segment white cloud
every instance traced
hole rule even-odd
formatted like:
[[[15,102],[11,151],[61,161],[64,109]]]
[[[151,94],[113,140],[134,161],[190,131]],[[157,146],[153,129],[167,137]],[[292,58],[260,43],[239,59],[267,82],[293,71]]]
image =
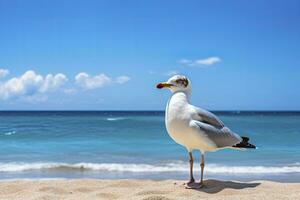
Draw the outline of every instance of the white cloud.
[[[130,79],[130,77],[126,76],[120,76],[116,78],[115,82],[121,84],[128,82]]]
[[[130,80],[131,79],[127,76],[120,76],[115,79],[112,78],[104,74],[100,74],[95,76],[91,76],[83,71],[75,76],[75,82],[80,86],[85,89],[89,90],[103,87],[110,84],[115,83],[122,84]]]
[[[67,77],[63,74],[59,73],[55,75],[49,74],[45,77],[43,85],[40,89],[41,92],[54,91],[60,87],[67,81]]]
[[[211,65],[213,65],[219,62],[221,62],[221,59],[219,57],[213,56],[215,57],[210,57],[203,59],[192,60],[184,59],[180,60],[179,63],[187,66],[194,66],[203,67],[207,67]]]
[[[222,60],[218,57],[208,57],[210,58],[196,60],[195,63],[195,64],[200,65],[212,65],[221,61]]]
[[[178,74],[180,73],[176,70],[171,70],[167,72],[163,75],[169,76],[173,76]]]
[[[6,77],[9,73],[10,73],[8,69],[0,69],[0,78]]]
[[[93,89],[103,87],[103,86],[111,83],[111,78],[107,76],[104,74],[100,74],[95,76],[91,76],[86,73],[82,72],[78,74],[77,74],[75,78],[76,83],[82,87],[86,89]]]
[[[12,97],[21,96],[32,96],[36,95],[40,93],[45,93],[50,91],[54,91],[56,90],[64,84],[67,80],[66,76],[62,74],[57,74],[53,76],[52,74],[48,74],[45,78],[41,75],[37,74],[33,71],[29,70],[19,77],[14,77],[4,82],[0,83],[0,98],[3,99],[7,99]]]

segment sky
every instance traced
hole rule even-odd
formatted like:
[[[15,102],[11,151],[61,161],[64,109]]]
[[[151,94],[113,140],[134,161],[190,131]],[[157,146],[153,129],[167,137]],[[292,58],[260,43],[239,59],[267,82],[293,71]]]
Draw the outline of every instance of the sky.
[[[170,94],[168,90],[158,90],[154,87],[158,82],[165,81],[176,73],[186,75],[192,83],[192,104],[211,110],[300,110],[300,1],[287,0],[230,0],[224,1],[218,0],[180,0],[94,0],[42,0],[0,0],[0,110],[164,110]]]

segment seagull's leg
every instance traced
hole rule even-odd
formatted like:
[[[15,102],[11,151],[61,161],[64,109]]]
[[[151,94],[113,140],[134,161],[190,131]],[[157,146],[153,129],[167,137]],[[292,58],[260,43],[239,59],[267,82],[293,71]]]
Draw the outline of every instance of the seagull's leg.
[[[189,152],[189,156],[190,170],[190,179],[188,183],[188,184],[196,182],[195,181],[193,175],[193,161],[194,163],[192,152]]]
[[[201,180],[200,184],[198,181],[197,184],[194,180],[193,175],[193,159],[192,154],[193,153],[189,152],[190,160],[190,181],[188,183],[186,188],[189,189],[199,189],[203,187],[203,177],[204,161],[204,154],[202,154],[201,171]]]
[[[203,177],[205,163],[204,156],[203,152],[201,155],[201,165],[200,163],[201,169],[201,175],[200,186],[203,187],[204,186]]]

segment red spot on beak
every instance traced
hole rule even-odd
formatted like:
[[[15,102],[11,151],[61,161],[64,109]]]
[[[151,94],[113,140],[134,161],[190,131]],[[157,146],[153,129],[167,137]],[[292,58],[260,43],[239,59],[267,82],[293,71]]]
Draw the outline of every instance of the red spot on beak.
[[[158,89],[162,89],[164,86],[164,84],[160,83],[156,85],[157,90]]]

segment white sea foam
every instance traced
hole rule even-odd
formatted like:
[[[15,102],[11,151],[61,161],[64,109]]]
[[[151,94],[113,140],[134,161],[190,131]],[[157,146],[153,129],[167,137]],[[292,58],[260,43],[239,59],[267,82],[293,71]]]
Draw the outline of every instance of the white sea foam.
[[[161,165],[139,164],[131,164],[109,163],[77,163],[73,164],[63,163],[44,163],[0,163],[0,172],[14,172],[34,170],[81,170],[79,171],[87,170],[103,171],[112,172],[129,172],[136,173],[175,172],[187,172],[188,165],[181,163],[173,163]],[[212,164],[207,164],[205,170],[206,173],[216,174],[220,173],[239,174],[271,174],[294,173],[300,173],[300,166],[293,166],[289,165],[281,167],[275,166],[228,166]],[[200,169],[196,168],[196,172]]]
[[[108,121],[118,121],[126,119],[126,118],[119,117],[115,117],[115,118],[112,117],[110,118],[105,119]]]
[[[15,131],[10,131],[3,134],[7,136],[15,134],[17,132]]]

